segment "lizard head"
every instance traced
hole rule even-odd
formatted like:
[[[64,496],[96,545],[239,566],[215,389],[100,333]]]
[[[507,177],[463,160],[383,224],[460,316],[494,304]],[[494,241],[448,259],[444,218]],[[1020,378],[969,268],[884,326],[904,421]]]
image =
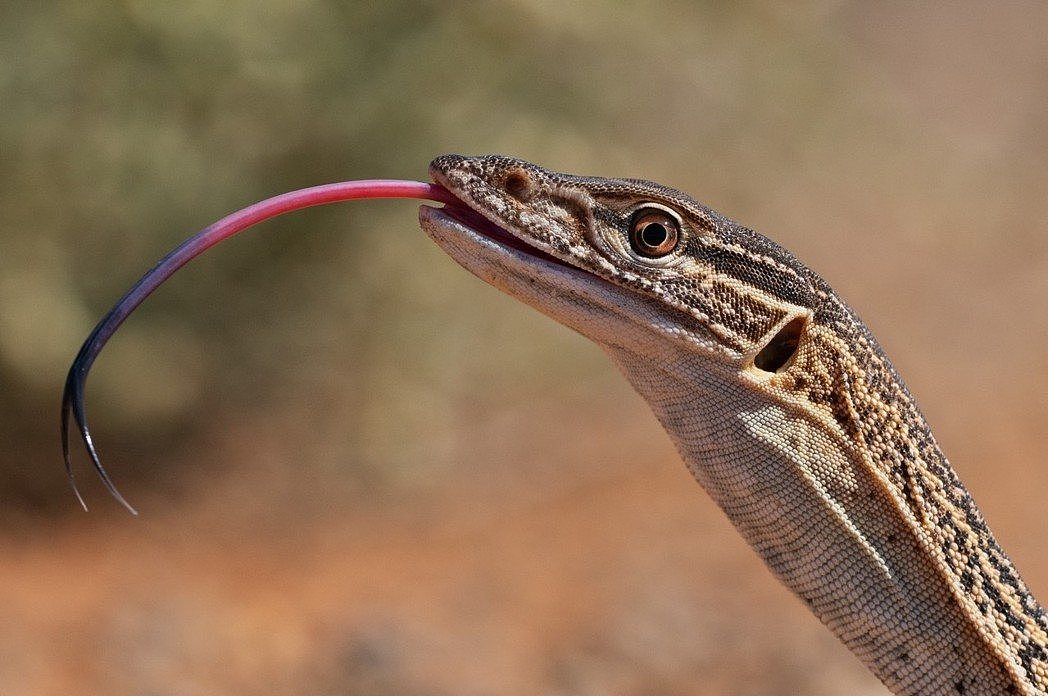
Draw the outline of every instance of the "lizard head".
[[[522,160],[498,156],[467,157],[446,154],[431,162],[431,177],[459,200],[442,209],[422,207],[420,222],[427,234],[461,265],[483,279],[615,352],[650,356],[683,350],[730,366],[772,374],[786,368],[818,304],[821,280],[783,249],[761,235],[736,224],[676,190],[649,181],[575,176],[553,172]]]

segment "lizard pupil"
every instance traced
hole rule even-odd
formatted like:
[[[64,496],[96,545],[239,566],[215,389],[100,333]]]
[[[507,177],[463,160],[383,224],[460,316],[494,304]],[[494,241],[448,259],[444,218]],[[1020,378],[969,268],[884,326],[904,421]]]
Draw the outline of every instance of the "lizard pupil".
[[[634,252],[642,256],[650,258],[657,258],[668,255],[676,249],[679,238],[679,224],[675,218],[665,211],[654,209],[644,209],[635,214],[631,226],[630,242]]]
[[[640,232],[641,241],[647,246],[652,247],[657,247],[664,244],[669,235],[664,225],[657,222],[653,222],[647,224]]]

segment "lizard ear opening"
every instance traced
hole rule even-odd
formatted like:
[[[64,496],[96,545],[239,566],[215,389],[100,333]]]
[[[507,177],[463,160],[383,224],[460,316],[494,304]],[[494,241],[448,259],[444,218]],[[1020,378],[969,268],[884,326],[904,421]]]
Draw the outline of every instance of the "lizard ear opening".
[[[754,357],[754,366],[761,370],[768,372],[779,372],[794,355],[799,344],[802,333],[807,322],[807,316],[799,316],[792,319],[783,326],[765,345]]]

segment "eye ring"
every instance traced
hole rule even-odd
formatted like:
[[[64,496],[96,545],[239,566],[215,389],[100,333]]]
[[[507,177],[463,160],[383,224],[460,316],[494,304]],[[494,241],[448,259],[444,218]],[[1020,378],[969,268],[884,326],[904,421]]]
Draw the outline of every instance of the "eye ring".
[[[632,250],[641,257],[656,259],[664,257],[672,253],[677,247],[681,238],[679,221],[670,213],[659,208],[648,207],[640,209],[634,213],[631,219],[629,239]]]

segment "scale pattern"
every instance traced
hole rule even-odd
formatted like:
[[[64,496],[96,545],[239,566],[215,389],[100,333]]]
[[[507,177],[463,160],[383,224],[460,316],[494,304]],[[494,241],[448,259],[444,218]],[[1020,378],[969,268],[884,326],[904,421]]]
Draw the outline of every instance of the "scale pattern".
[[[1048,619],[991,533],[971,497],[941,451],[915,401],[867,327],[825,281],[773,241],[731,221],[676,190],[642,180],[562,175],[513,158],[445,155],[432,162],[433,177],[464,202],[456,220],[477,213],[533,248],[584,272],[567,273],[545,260],[494,243],[473,225],[424,211],[422,226],[455,259],[477,275],[601,344],[656,413],[693,473],[767,564],[888,687],[898,694],[1048,694]],[[654,262],[629,253],[628,229],[633,211],[652,203],[672,210],[681,218],[682,240],[671,258]],[[789,322],[800,317],[806,322],[794,355],[775,374],[755,368],[752,357]]]

